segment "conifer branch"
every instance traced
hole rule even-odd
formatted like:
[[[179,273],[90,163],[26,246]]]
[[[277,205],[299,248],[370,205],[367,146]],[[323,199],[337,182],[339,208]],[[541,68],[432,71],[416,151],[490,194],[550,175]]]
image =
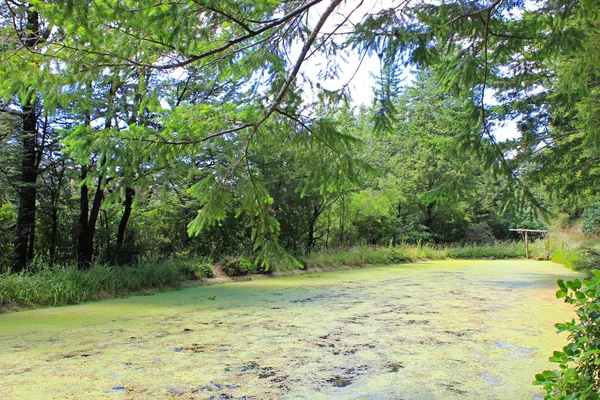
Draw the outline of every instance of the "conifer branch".
[[[491,15],[491,13],[494,9],[495,8],[501,4],[503,0],[496,0],[488,6],[474,11],[469,13],[459,15],[448,22],[447,21],[446,25],[451,25],[458,21],[462,19],[471,18],[487,13]]]
[[[160,69],[170,69],[179,68],[208,57],[214,55],[218,54],[236,45],[261,34],[269,30],[282,25],[300,15],[322,1],[323,0],[313,0],[307,4],[264,26],[261,28],[238,37],[227,41],[224,45],[190,57],[186,60],[175,63],[163,65],[153,65],[153,68]],[[338,4],[342,1],[339,1]]]

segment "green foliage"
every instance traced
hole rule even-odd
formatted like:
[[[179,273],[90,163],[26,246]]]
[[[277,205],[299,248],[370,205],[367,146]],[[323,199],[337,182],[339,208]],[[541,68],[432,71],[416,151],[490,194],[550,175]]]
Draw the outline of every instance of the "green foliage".
[[[564,218],[560,218],[563,220],[553,224],[550,233],[545,239],[536,241],[530,244],[530,251],[536,256],[542,256],[550,258],[554,262],[562,264],[569,268],[579,271],[598,269],[600,268],[600,249],[597,235],[587,234],[582,233],[579,227],[566,225],[559,227],[558,224],[565,224]]]
[[[598,1],[539,1],[533,7],[522,1],[466,1],[454,0],[434,4],[423,2],[406,5],[402,18],[391,8],[365,18],[354,30],[349,42],[355,47],[367,49],[379,55],[382,65],[376,99],[380,104],[374,119],[376,124],[391,130],[392,122],[398,120],[403,122],[401,108],[391,107],[390,94],[394,94],[402,79],[401,70],[409,63],[433,72],[444,92],[470,99],[471,112],[464,114],[463,122],[469,121],[471,129],[460,131],[459,140],[463,149],[474,153],[485,166],[506,179],[506,188],[513,194],[504,198],[511,208],[526,210],[535,214],[548,214],[548,197],[563,210],[576,214],[589,202],[598,200],[598,184],[600,177],[598,162],[600,109],[598,80],[600,60],[600,36],[597,29],[600,13]],[[493,128],[503,121],[515,122],[521,136],[505,143],[496,143]],[[543,192],[531,186],[532,182],[543,185]],[[490,94],[495,94],[496,102],[489,101]]]
[[[261,271],[258,265],[250,259],[246,257],[238,257],[226,260],[221,266],[222,270],[226,275],[231,276],[243,276],[251,274],[255,274]]]
[[[127,267],[102,266],[98,265],[86,270],[80,270],[74,267],[47,269],[42,269],[36,272],[26,272],[19,274],[6,273],[0,276],[0,305],[5,305],[13,303],[19,305],[56,305],[77,303],[107,297],[122,295],[143,289],[156,288],[178,288],[187,277],[185,271],[189,268],[186,263],[170,261],[156,264],[140,264]]]
[[[334,267],[345,266],[386,265],[399,263],[414,262],[421,260],[437,260],[449,258],[462,259],[500,259],[523,258],[525,254],[524,244],[520,242],[495,242],[490,244],[476,245],[465,245],[437,246],[433,245],[386,247],[361,246],[346,250],[338,250],[320,251],[312,253],[302,259],[305,265],[312,266]]]
[[[544,399],[598,399],[600,388],[600,326],[598,322],[600,318],[600,271],[595,271],[589,280],[558,281],[559,289],[556,294],[557,298],[564,298],[565,302],[575,307],[577,318],[569,322],[555,324],[560,333],[564,331],[569,332],[569,344],[560,351],[555,351],[549,360],[558,364],[558,371],[544,371],[536,376],[535,384],[543,386],[547,393]]]
[[[0,64],[0,263],[7,264],[15,214],[11,207],[19,202],[13,184],[19,170],[19,110],[35,96],[39,125],[39,152],[39,204],[34,245],[40,264],[48,260],[65,265],[76,261],[77,222],[86,219],[80,189],[89,187],[89,204],[96,193],[101,201],[92,257],[98,262],[128,263],[135,259],[158,260],[176,254],[186,258],[247,253],[261,269],[299,266],[291,254],[304,254],[315,249],[387,244],[484,243],[517,238],[506,233],[507,227],[538,227],[542,210],[552,204],[577,216],[585,205],[598,201],[598,74],[600,39],[597,31],[599,8],[595,2],[543,1],[527,7],[522,1],[411,3],[402,8],[388,8],[367,14],[345,37],[312,32],[307,14],[319,1],[151,2],[151,0],[116,2],[36,2],[0,6],[0,35],[4,39]],[[295,78],[298,70],[289,58],[290,45],[302,42],[327,55],[326,78],[336,76],[341,49],[355,49],[382,61],[373,105],[358,112],[340,101],[344,96],[315,86],[320,102],[309,104]],[[502,120],[517,120],[521,139],[502,144],[495,143],[489,129]],[[39,19],[40,30],[49,36],[23,47],[24,29],[28,16]],[[412,84],[402,87],[403,69],[409,65],[420,67]],[[134,205],[125,212],[122,194],[135,189]],[[496,93],[498,105],[485,104],[491,92]],[[124,222],[126,236],[115,234]],[[498,248],[498,259],[511,254]],[[455,253],[472,257],[465,248]]]
[[[206,278],[210,278],[214,277],[214,272],[210,263],[210,262],[202,260],[188,260],[186,261],[178,261],[177,263],[179,270],[183,275],[187,279],[193,280],[197,279]]]
[[[337,250],[321,251],[313,253],[305,257],[305,261],[308,265],[315,266],[330,267],[351,266],[358,267],[368,265],[386,265],[411,261],[411,257],[406,249],[365,246],[361,246],[346,250]]]
[[[499,259],[522,258],[525,256],[525,245],[521,242],[498,242],[490,244],[455,246],[447,248],[448,257],[462,259],[469,259],[490,258]]]
[[[594,270],[600,270],[600,249],[597,243],[594,245],[583,247],[580,251],[581,258],[575,262],[575,266],[577,270],[585,270],[589,271]]]
[[[482,244],[487,243],[487,244],[491,243],[495,241],[494,232],[487,222],[482,222],[480,223],[471,225],[464,231],[463,242],[466,243],[473,243]]]
[[[12,249],[12,231],[11,226],[14,222],[16,218],[16,211],[14,206],[10,203],[0,204],[0,274],[5,266],[7,269],[10,262],[10,256]]]
[[[198,267],[198,271],[199,277],[211,278],[214,277],[214,272],[210,263],[201,263]]]
[[[569,249],[562,250],[553,251],[551,261],[562,264],[566,267],[571,269],[576,270],[580,269],[580,266],[583,261],[583,258],[580,249],[573,250]]]
[[[584,211],[582,216],[584,219],[583,229],[585,233],[598,234],[600,233],[600,203],[595,203],[586,207]]]

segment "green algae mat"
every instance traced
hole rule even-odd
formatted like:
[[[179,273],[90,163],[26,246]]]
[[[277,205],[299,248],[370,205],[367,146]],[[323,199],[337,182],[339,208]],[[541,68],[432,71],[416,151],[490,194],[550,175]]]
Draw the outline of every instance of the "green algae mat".
[[[179,291],[56,308],[41,309],[0,315],[0,399],[134,399],[175,398],[196,399],[438,399],[459,398],[480,399],[529,399],[542,397],[539,387],[531,385],[535,373],[553,366],[547,360],[552,351],[565,345],[566,336],[556,334],[553,323],[573,318],[573,311],[554,297],[557,278],[573,278],[575,273],[550,262],[520,261],[460,261],[456,260],[318,273],[192,288]]]

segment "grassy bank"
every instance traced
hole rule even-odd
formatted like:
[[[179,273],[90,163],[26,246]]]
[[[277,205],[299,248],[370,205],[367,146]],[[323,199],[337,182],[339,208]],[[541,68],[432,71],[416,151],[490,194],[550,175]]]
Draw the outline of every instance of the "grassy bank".
[[[77,303],[122,295],[151,288],[180,288],[183,282],[193,277],[195,267],[188,262],[178,262],[171,261],[162,263],[140,264],[126,267],[106,266],[96,266],[82,271],[74,267],[49,269],[42,269],[38,271],[18,274],[6,274],[0,275],[0,306],[5,306],[59,305]]]
[[[363,246],[345,250],[332,250],[316,252],[309,255],[302,260],[307,267],[320,266],[341,266],[382,265],[429,260],[440,260],[449,258],[464,259],[492,258],[499,259],[520,258],[525,256],[524,243],[510,242],[498,242],[493,244],[481,245],[453,246],[432,246],[426,245],[420,246],[387,248]]]
[[[596,235],[583,234],[582,232],[572,232],[559,231],[557,232],[552,232],[550,236],[545,240],[543,244],[551,255],[551,261],[562,264],[571,269],[578,271],[600,269],[600,238]],[[536,242],[536,247],[541,247]]]
[[[7,309],[25,306],[51,306],[77,303],[111,297],[121,296],[153,288],[164,289],[178,289],[184,282],[194,279],[212,277],[212,268],[205,263],[197,261],[169,261],[158,263],[144,263],[126,267],[98,266],[85,270],[79,270],[74,267],[37,270],[20,274],[0,274],[0,308]],[[361,246],[350,249],[317,251],[299,259],[305,268],[324,267],[330,268],[349,267],[358,267],[366,265],[386,265],[415,262],[424,260],[463,259],[500,259],[523,258],[525,253],[524,242],[498,242],[486,245],[446,246],[410,246],[389,248]],[[552,260],[575,270],[594,269],[600,267],[600,249],[596,238],[576,233],[560,233],[529,244],[532,257]],[[230,263],[228,269],[222,268],[229,275],[243,275],[256,272],[260,268],[248,268],[252,263],[249,259],[238,258],[236,263]],[[289,270],[289,265],[277,265],[274,269]]]

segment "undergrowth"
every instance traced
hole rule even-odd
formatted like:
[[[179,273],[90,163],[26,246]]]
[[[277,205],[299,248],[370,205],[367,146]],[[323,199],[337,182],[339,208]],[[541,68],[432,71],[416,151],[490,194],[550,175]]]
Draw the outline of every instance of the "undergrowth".
[[[551,258],[553,262],[560,263],[571,269],[578,270],[590,270],[600,269],[600,243],[597,235],[587,234],[580,232],[552,232],[550,236],[546,239],[545,244],[551,254]]]
[[[43,268],[19,274],[0,274],[0,306],[13,305],[59,305],[76,303],[121,295],[149,288],[180,288],[184,281],[213,276],[213,270],[207,261],[167,261],[158,263],[142,263],[128,267],[96,266],[86,270],[80,270],[74,267],[49,269]],[[313,252],[298,259],[305,268],[377,265],[387,265],[425,260],[460,259],[498,259],[523,258],[525,254],[524,242],[497,242],[484,245],[441,246],[431,245],[390,247],[374,247],[364,246],[347,249],[332,249]],[[530,257],[541,259],[550,259],[576,270],[587,270],[600,269],[600,245],[595,235],[585,235],[579,232],[557,232],[544,239],[530,243]],[[231,276],[268,272],[259,267],[248,257],[236,257],[222,263],[222,271]],[[297,268],[291,265],[273,265],[272,270],[288,270]]]
[[[112,297],[149,288],[179,288],[184,281],[212,274],[212,270],[208,271],[205,265],[184,261],[166,261],[168,262],[141,264],[126,267],[110,266],[94,266],[88,269],[81,270],[74,267],[49,269],[49,268],[15,274],[8,273],[0,275],[0,305],[57,305],[78,303],[106,297]]]
[[[396,247],[388,248],[363,246],[345,250],[327,250],[312,253],[301,260],[306,267],[323,266],[337,267],[342,266],[381,265],[428,260],[440,260],[448,258],[471,259],[484,258],[503,259],[524,257],[525,252],[523,243],[511,242],[500,242],[492,244],[480,245],[452,246],[434,246],[428,245],[409,247]]]
[[[523,242],[499,242],[491,244],[446,247],[445,250],[450,258],[465,259],[492,258],[497,259],[523,258],[525,254],[525,246]],[[536,257],[539,255],[530,254]]]

